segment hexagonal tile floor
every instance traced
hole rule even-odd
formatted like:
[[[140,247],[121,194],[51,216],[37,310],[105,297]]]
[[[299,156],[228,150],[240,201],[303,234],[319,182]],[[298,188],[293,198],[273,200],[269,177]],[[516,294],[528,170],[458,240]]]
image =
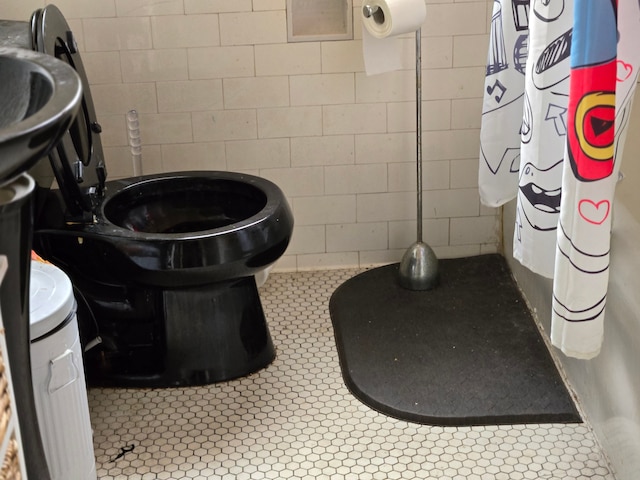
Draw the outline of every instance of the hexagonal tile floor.
[[[342,380],[328,309],[329,297],[340,284],[362,270],[351,269],[272,274],[261,290],[263,304],[277,351],[277,358],[270,366],[245,378],[203,387],[160,389],[91,389],[89,395],[98,477],[102,480],[220,479],[224,480],[259,479],[484,479],[615,479],[587,424],[550,424],[453,428],[413,424],[387,417],[365,406],[349,393]]]

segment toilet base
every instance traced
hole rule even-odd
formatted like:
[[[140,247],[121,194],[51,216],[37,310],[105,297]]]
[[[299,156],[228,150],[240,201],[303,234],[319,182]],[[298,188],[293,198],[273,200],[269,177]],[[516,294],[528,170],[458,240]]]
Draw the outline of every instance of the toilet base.
[[[246,277],[197,287],[180,289],[166,289],[98,284],[94,281],[73,279],[80,292],[78,315],[83,343],[91,347],[84,353],[88,384],[94,386],[127,387],[162,387],[203,385],[241,377],[267,366],[276,356],[254,278]],[[99,336],[102,341],[92,348],[90,341]]]

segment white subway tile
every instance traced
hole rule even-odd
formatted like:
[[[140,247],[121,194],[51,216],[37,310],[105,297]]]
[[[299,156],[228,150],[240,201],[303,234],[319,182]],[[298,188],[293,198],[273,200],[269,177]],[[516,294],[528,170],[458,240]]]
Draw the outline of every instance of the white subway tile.
[[[427,4],[427,13],[425,22],[422,27],[422,31],[426,37],[433,36],[481,34],[486,32],[486,28],[487,2],[475,2],[477,3],[463,2],[465,3],[431,4]]]
[[[394,71],[372,76],[368,76],[363,73],[356,73],[356,102],[361,103],[386,102],[415,101],[416,81],[415,70],[411,71]]]
[[[159,114],[143,114],[139,115],[140,132],[141,138],[143,143],[156,144],[186,143],[193,141],[192,132],[191,115],[188,113],[163,113]]]
[[[1,3],[1,18],[7,20],[21,21],[25,22],[28,21],[34,11],[43,7],[44,5],[43,0],[28,0],[16,1],[6,0]]]
[[[55,4],[60,10],[66,18],[81,18],[104,17],[112,17],[116,16],[116,9],[114,0],[86,1],[88,0],[56,0]],[[46,2],[41,4],[36,8],[41,8],[51,2]],[[12,1],[7,3],[25,3],[22,1]],[[27,21],[29,16],[22,18],[19,20]]]
[[[324,195],[322,196],[298,197],[292,199],[292,206],[296,224],[299,225],[315,225],[355,223],[356,219],[356,195]]]
[[[428,218],[465,217],[479,216],[479,197],[477,187],[475,188],[448,190],[431,190],[423,192],[423,217]]]
[[[455,99],[451,101],[451,129],[479,129],[481,126],[482,112],[482,98],[473,98],[471,99]]]
[[[360,164],[354,165],[325,166],[325,193],[329,195],[337,194],[387,192],[387,166],[383,164]]]
[[[326,252],[343,252],[356,251],[377,250],[386,249],[388,246],[388,226],[386,222],[374,222],[370,223],[361,223],[337,225],[326,225]]]
[[[220,43],[218,20],[218,15],[212,14],[201,14],[197,15],[179,15],[157,16],[151,17],[151,23],[153,43],[154,48],[206,47],[209,46],[218,46]]]
[[[170,49],[165,50],[146,50],[124,51],[120,52],[121,58],[122,74],[124,82],[139,82],[158,81],[185,80],[188,78],[187,57],[186,50],[182,49]]]
[[[404,221],[393,221],[389,222],[389,245],[390,249],[406,249],[417,240],[417,221],[416,219]],[[427,243],[430,247],[439,246],[445,246],[449,244],[449,219],[423,219],[423,241]]]
[[[359,266],[363,268],[372,268],[395,263],[399,263],[405,250],[403,249],[390,249],[388,250],[364,251],[359,252],[360,265]]]
[[[304,42],[302,43],[276,44],[262,45],[255,45],[255,67],[257,76],[290,75],[311,74],[320,73],[321,69],[320,50],[320,44],[315,42]]]
[[[84,52],[82,55],[83,64],[89,81],[91,85],[102,84],[122,83],[122,74],[120,56],[120,52]]]
[[[214,142],[210,143],[190,143],[163,145],[161,146],[163,167],[165,171],[184,171],[203,170],[207,171],[218,170],[227,170],[226,166],[225,147],[224,142]]]
[[[132,156],[130,146],[120,146],[118,147],[104,147],[105,162],[107,167],[108,180],[130,177],[134,175]],[[160,146],[156,145],[143,145],[142,154],[142,174],[153,174],[163,172],[160,150]]]
[[[159,112],[188,112],[197,111],[218,110],[223,108],[222,83],[221,79],[214,79],[210,80],[199,80],[160,82],[156,83],[158,108]]]
[[[270,180],[279,186],[289,198],[307,196],[317,196],[323,194],[324,176],[323,167],[296,167],[294,168],[282,168],[260,169],[260,175]]]
[[[253,11],[274,10],[286,10],[286,0],[253,0]]]
[[[152,48],[151,34],[151,25],[148,17],[141,17],[139,18],[85,18],[83,21],[83,30],[88,33],[84,39],[84,46],[86,51],[107,51],[130,50],[143,50]]]
[[[259,137],[264,138],[309,136],[322,135],[322,111],[321,107],[312,106],[306,107],[273,108],[261,109],[257,111]]]
[[[247,139],[255,139],[257,135],[256,115],[255,110],[232,110],[228,111],[218,110],[219,111],[199,112],[192,112],[193,134],[195,142],[204,142]]]
[[[123,178],[133,176],[133,165],[130,147],[126,146],[118,146],[116,147],[103,147],[104,157],[105,163],[107,168],[108,180]],[[156,145],[154,148],[158,148]]]
[[[237,13],[220,13],[220,23],[221,45],[246,45],[280,43],[287,43],[287,36],[286,15],[284,11],[265,11],[261,12]]]
[[[427,100],[469,98],[478,98],[482,97],[486,67],[465,67],[463,68],[441,69],[435,69],[426,71],[422,78],[422,99]]]
[[[92,96],[96,110],[100,114],[124,114],[130,110],[134,109],[141,113],[154,113],[158,111],[157,104],[155,83],[135,83],[133,84],[118,84],[92,85],[91,90]]]
[[[289,255],[311,254],[320,253],[325,253],[326,249],[325,232],[325,226],[300,226],[296,225],[294,228],[291,240],[286,252]]]
[[[450,245],[495,244],[499,242],[500,228],[499,217],[465,217],[463,218],[452,218],[450,229]]]
[[[412,133],[399,133],[383,134],[367,134],[355,136],[355,157],[356,163],[382,163],[405,162],[415,158],[416,144],[416,136]]]
[[[416,159],[410,162],[394,163],[388,165],[388,188],[390,192],[399,191],[416,191],[417,186],[416,171]],[[449,187],[449,161],[423,161],[422,168],[422,184],[423,190],[427,190],[444,189]]]
[[[288,272],[297,271],[297,255],[290,255],[286,253],[273,265],[273,272]]]
[[[433,101],[423,101],[421,106],[422,108],[422,130],[447,130],[451,128],[451,104],[449,100],[435,100]],[[388,128],[388,132],[399,132],[416,131],[416,105],[415,100],[410,102],[390,103],[387,104]]]
[[[352,252],[323,253],[317,254],[305,254],[297,256],[297,270],[300,271],[325,269],[348,268],[355,268],[359,266],[359,257],[358,252]]]
[[[474,159],[462,160],[451,160],[451,188],[453,189],[478,187],[478,178],[479,158]]]
[[[355,87],[353,74],[345,74],[300,75],[290,76],[291,105],[319,105],[342,104],[352,104],[355,100]]]
[[[184,6],[182,0],[115,0],[116,4],[117,16],[121,17],[132,16],[146,16],[167,15],[184,14]],[[97,2],[88,2],[92,4]]]
[[[188,52],[189,78],[194,79],[202,79],[232,77],[245,77],[254,75],[254,50],[252,46],[240,46],[236,47],[211,47],[189,48]]]
[[[386,107],[383,103],[377,104],[338,105],[323,106],[322,109],[323,116],[322,120],[323,130],[323,134],[327,135],[348,134],[376,133],[382,133],[386,132]]]
[[[330,136],[304,137],[299,137],[291,138],[291,162],[292,166],[309,166],[314,165],[318,166],[327,165],[350,164],[354,163],[354,135],[332,135]]]
[[[126,119],[124,114],[120,115],[100,115],[98,112],[98,121],[102,128],[102,131],[100,136],[103,147],[120,146],[124,146],[128,145],[128,140],[126,126]]]
[[[259,77],[227,78],[223,80],[224,100],[224,109],[270,108],[268,107],[285,107],[289,105],[289,78],[285,76],[278,76],[276,77]]]
[[[423,72],[423,78],[425,74],[424,69],[449,68],[453,66],[453,38],[449,33],[442,36],[422,36],[421,41],[421,60]]]
[[[322,68],[322,73],[339,73],[360,72],[364,71],[364,60],[361,40],[345,41],[321,42]]]
[[[252,4],[251,0],[184,0],[185,13],[190,14],[212,13],[233,12],[248,12],[252,11]]]
[[[357,196],[357,222],[364,222],[387,221],[400,220],[410,220],[416,218],[416,194],[412,192],[391,192],[388,193],[361,194]]]
[[[280,168],[290,166],[290,152],[288,139],[261,139],[257,140],[252,140],[230,141],[226,142],[227,161],[229,170],[240,170],[270,168]]]
[[[453,66],[455,67],[486,66],[487,55],[489,44],[489,37],[485,34],[479,35],[459,35],[453,37],[454,49]]]
[[[422,137],[423,145],[423,158],[430,160],[438,160],[467,159],[477,157],[479,150],[479,130],[475,129],[469,129],[465,130],[454,130],[438,132],[424,132]]]

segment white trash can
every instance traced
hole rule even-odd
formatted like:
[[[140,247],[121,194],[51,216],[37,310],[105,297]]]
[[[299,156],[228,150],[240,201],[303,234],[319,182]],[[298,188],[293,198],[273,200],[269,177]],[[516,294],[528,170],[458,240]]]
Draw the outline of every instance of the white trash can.
[[[30,282],[30,325],[32,373],[36,410],[44,449],[52,480],[96,480],[96,468],[82,355],[76,315],[76,305],[71,282],[63,271],[53,265],[32,260]]]

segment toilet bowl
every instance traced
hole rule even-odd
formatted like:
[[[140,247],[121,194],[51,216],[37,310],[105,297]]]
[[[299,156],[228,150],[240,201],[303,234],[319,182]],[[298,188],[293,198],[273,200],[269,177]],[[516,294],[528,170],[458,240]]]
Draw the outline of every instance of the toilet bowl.
[[[286,251],[293,228],[293,216],[283,192],[274,183],[259,177],[231,172],[204,171],[176,172],[107,181],[107,170],[100,141],[100,131],[86,75],[70,29],[60,10],[51,5],[34,13],[29,27],[34,48],[67,61],[76,69],[83,83],[84,98],[79,115],[47,162],[42,161],[30,172],[37,181],[34,248],[39,255],[63,269],[72,280],[78,300],[78,314],[89,385],[153,387],[206,384],[242,376],[264,367],[273,360],[275,353],[253,275],[269,267]],[[59,188],[50,188],[54,177]]]

